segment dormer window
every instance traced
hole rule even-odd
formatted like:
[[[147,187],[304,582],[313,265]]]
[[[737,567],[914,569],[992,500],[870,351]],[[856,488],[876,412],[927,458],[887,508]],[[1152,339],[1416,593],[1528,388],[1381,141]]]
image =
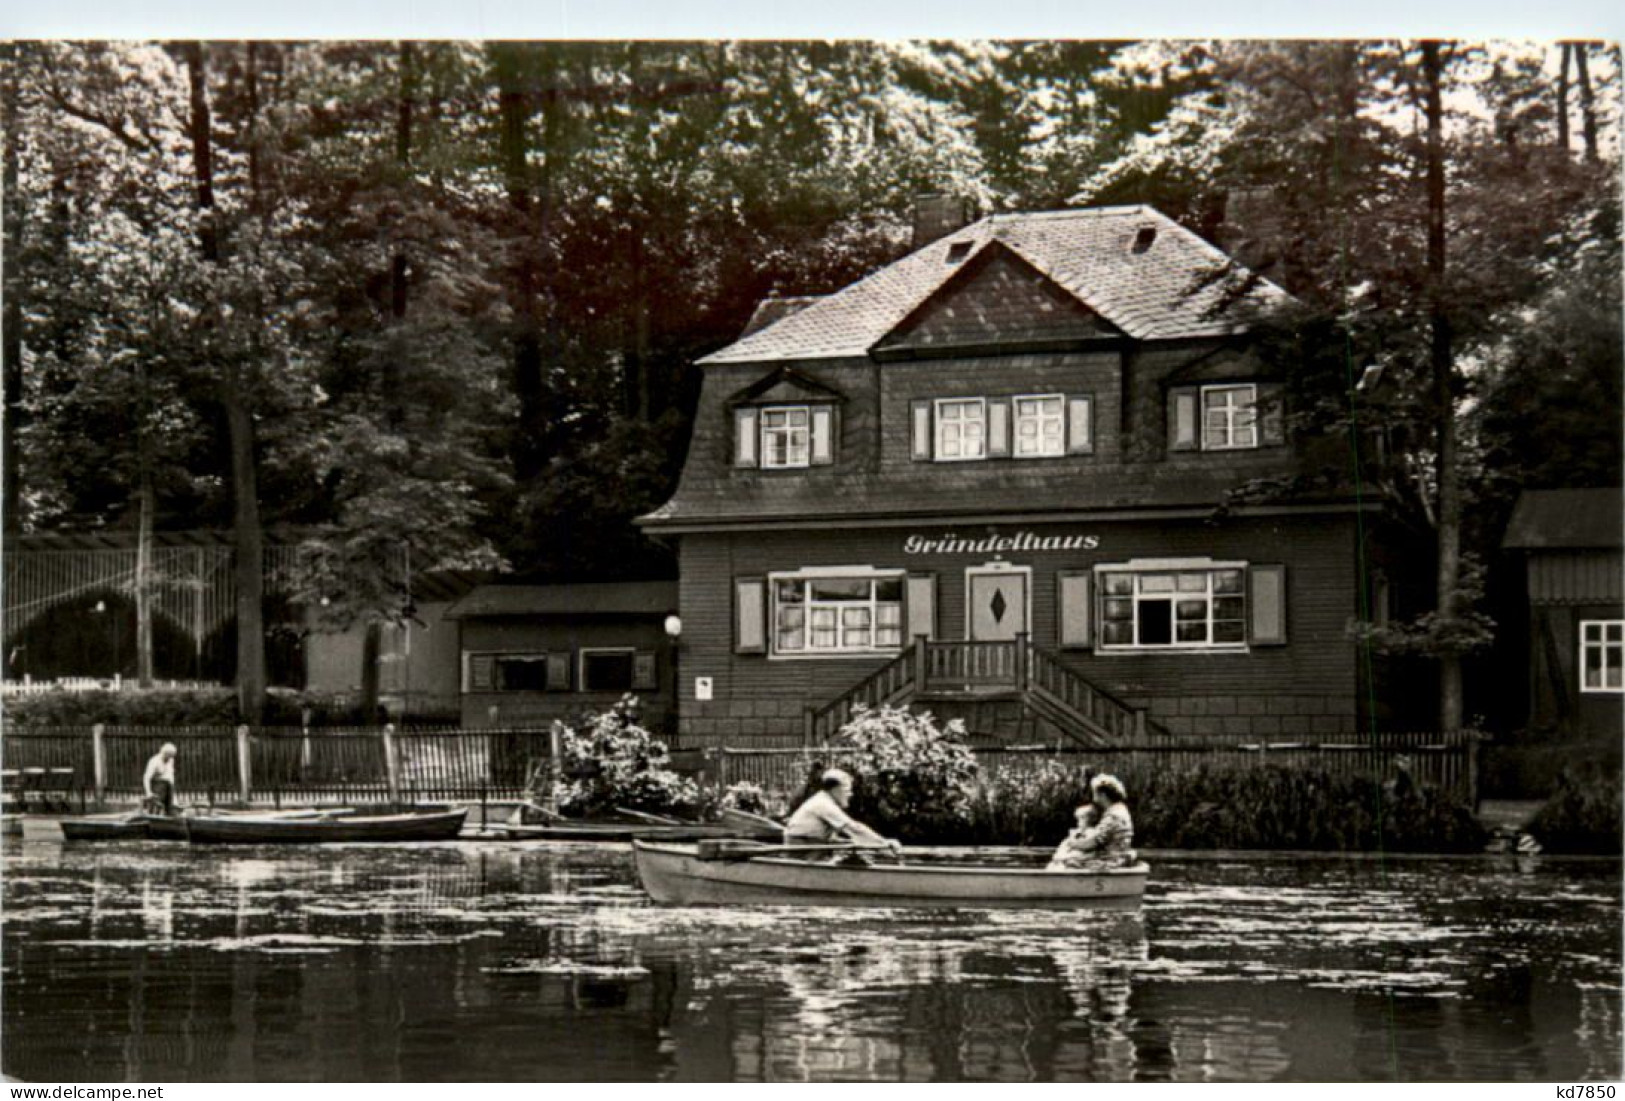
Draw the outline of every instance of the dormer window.
[[[935,453],[939,461],[958,461],[979,460],[987,457],[986,402],[981,398],[940,400],[936,402],[936,430]]]
[[[734,410],[734,466],[741,468],[768,470],[797,470],[831,464],[833,460],[835,413],[834,403],[810,403],[804,404],[739,405]]]
[[[761,452],[763,469],[784,469],[803,468],[810,465],[810,409],[806,406],[763,407],[760,412]]]
[[[1233,450],[1257,448],[1259,444],[1257,417],[1257,387],[1251,384],[1202,387],[1201,394],[1203,421],[1202,450]]]

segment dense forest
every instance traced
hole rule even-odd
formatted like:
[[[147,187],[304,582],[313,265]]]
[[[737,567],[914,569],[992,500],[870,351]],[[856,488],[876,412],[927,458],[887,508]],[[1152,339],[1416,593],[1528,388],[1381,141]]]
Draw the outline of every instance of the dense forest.
[[[405,546],[419,568],[490,568],[542,579],[670,575],[674,564],[628,522],[666,499],[681,466],[699,380],[692,361],[732,339],[764,295],[828,293],[907,250],[910,203],[923,192],[961,196],[985,212],[1144,201],[1228,247],[1294,293],[1302,308],[1281,333],[1308,401],[1294,415],[1323,426],[1347,420],[1354,381],[1380,367],[1394,477],[1374,490],[1439,546],[1437,615],[1388,629],[1387,645],[1455,656],[1483,645],[1482,571],[1520,488],[1619,483],[1621,366],[1618,52],[1595,44],[1315,42],[751,43],[12,43],[4,67],[4,516],[8,531],[207,528],[230,532],[244,564],[270,539],[300,544],[305,594],[340,595],[332,614],[380,621],[402,612],[378,565]],[[239,678],[255,679],[260,575],[240,569]]]

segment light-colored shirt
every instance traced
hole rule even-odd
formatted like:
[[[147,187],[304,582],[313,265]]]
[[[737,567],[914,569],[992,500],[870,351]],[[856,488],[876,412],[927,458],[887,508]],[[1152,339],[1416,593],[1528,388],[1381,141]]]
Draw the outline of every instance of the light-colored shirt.
[[[785,835],[787,840],[796,841],[827,842],[839,839],[842,833],[853,821],[827,791],[820,791],[808,799],[791,815],[786,824]]]
[[[144,775],[144,787],[147,794],[151,794],[154,781],[162,780],[168,782],[173,786],[175,778],[174,758],[166,759],[161,752],[149,759]]]

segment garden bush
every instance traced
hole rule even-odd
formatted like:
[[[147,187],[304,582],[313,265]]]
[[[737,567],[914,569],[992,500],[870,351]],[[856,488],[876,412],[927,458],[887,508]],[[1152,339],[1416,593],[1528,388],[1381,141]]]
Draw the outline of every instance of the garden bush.
[[[72,691],[60,690],[7,697],[4,703],[5,723],[21,728],[89,726],[98,723],[114,726],[233,726],[239,722],[236,690],[228,686]],[[312,726],[378,725],[377,716],[367,722],[357,695],[342,693],[275,688],[267,692],[263,726],[300,726],[307,712]]]
[[[855,780],[851,814],[884,834],[906,841],[934,841],[962,829],[969,817],[979,768],[959,719],[938,727],[932,714],[888,706],[871,709],[860,705],[835,737],[837,763],[853,774]],[[816,789],[818,769],[813,771],[807,794]]]
[[[1561,774],[1555,792],[1526,828],[1549,853],[1620,854],[1622,847],[1621,773],[1618,767],[1593,764],[1571,767]]]
[[[702,816],[710,810],[708,795],[693,781],[672,771],[667,747],[639,723],[639,705],[635,697],[628,695],[606,710],[587,717],[578,727],[559,722],[563,776],[558,782],[558,805],[565,814],[583,817],[611,813],[618,807],[650,812]]]

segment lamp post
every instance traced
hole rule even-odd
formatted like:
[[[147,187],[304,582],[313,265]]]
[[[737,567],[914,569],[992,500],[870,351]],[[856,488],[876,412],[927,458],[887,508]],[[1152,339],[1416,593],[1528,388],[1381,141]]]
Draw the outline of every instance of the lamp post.
[[[673,728],[671,732],[674,738],[677,732],[676,725],[681,699],[681,684],[679,668],[680,637],[682,630],[682,622],[679,616],[673,612],[664,619],[663,628],[668,639],[671,656],[671,672],[673,687],[672,705],[673,711]]]

